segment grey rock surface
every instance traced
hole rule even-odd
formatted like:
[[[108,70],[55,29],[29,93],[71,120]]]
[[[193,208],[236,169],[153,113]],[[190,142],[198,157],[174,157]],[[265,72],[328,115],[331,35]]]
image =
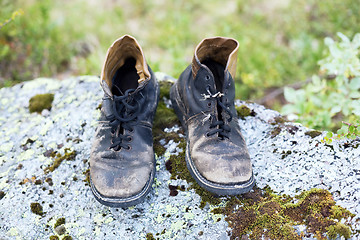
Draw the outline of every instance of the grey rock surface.
[[[170,196],[168,185],[188,185],[184,180],[170,180],[170,174],[165,167],[165,163],[171,154],[177,154],[179,150],[176,143],[170,141],[166,146],[167,150],[163,156],[157,157],[157,171],[156,180],[151,193],[142,204],[127,209],[106,207],[98,203],[94,198],[83,174],[89,167],[88,162],[92,139],[99,114],[97,108],[103,95],[99,83],[99,77],[83,76],[60,81],[52,79],[38,79],[22,83],[10,88],[0,88],[0,188],[5,194],[0,201],[0,239],[47,239],[52,235],[57,235],[54,227],[55,221],[63,216],[66,220],[64,227],[66,233],[76,239],[145,239],[147,233],[151,233],[156,237],[162,239],[228,239],[230,230],[223,216],[209,212],[216,206],[207,205],[204,209],[199,209],[200,197],[192,190],[179,192],[178,196]],[[309,129],[294,123],[285,123],[280,126],[270,124],[280,114],[256,104],[237,101],[237,104],[245,104],[256,112],[256,117],[247,117],[239,121],[251,155],[257,185],[261,188],[267,185],[277,192],[292,195],[315,187],[327,189],[331,192],[338,204],[346,208],[356,215],[353,222],[353,230],[360,230],[360,148],[355,148],[359,141],[355,140],[349,145],[345,139],[330,146],[321,142],[324,134],[314,138],[304,135]],[[28,107],[29,99],[38,93],[55,93],[52,110],[29,114]],[[45,173],[44,169],[53,163],[54,159],[47,154],[54,151],[64,155],[65,149],[75,150],[77,154],[74,160],[64,160],[54,172]],[[44,215],[38,215],[31,211],[30,206],[34,201],[42,204]],[[282,131],[277,135],[271,134],[276,126]],[[169,78],[163,74],[157,73],[158,80]],[[176,126],[166,130],[176,132],[180,129]],[[354,239],[360,237],[355,234]]]

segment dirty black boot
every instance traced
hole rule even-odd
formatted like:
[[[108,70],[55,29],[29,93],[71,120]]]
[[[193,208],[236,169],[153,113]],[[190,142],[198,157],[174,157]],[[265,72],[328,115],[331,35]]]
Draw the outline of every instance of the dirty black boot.
[[[205,189],[218,195],[234,195],[244,193],[251,190],[255,182],[254,180],[250,158],[244,139],[241,133],[234,104],[235,92],[234,79],[236,66],[238,43],[235,39],[216,37],[205,39],[197,46],[192,63],[181,75],[178,80],[171,88],[170,95],[173,107],[187,135],[186,160],[187,166],[194,179]]]
[[[101,85],[104,91],[104,96],[101,109],[101,114],[94,138],[90,159],[90,181],[93,194],[100,203],[112,207],[125,207],[137,204],[143,200],[148,193],[154,180],[155,170],[155,161],[152,136],[152,124],[159,97],[159,87],[154,75],[148,66],[141,48],[137,41],[132,37],[125,35],[114,42],[108,50],[101,77]]]

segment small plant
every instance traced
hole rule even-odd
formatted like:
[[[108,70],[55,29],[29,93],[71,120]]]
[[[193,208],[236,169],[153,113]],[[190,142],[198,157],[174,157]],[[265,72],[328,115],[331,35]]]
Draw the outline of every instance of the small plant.
[[[325,77],[313,76],[311,81],[305,88],[297,90],[290,88],[285,88],[284,95],[289,104],[285,105],[281,111],[285,114],[293,114],[297,120],[309,127],[316,129],[325,129],[337,132],[336,138],[340,138],[347,137],[353,139],[360,135],[357,122],[360,116],[360,61],[359,57],[360,51],[360,34],[356,34],[352,41],[341,33],[337,33],[342,42],[336,42],[330,38],[325,38],[325,43],[329,49],[329,55],[319,62],[320,66],[320,71]],[[324,140],[329,144],[334,138],[333,133],[329,132]]]
[[[334,141],[332,140],[338,140],[342,139],[346,137],[346,138],[354,140],[355,139],[359,136],[360,136],[360,124],[357,124],[357,125],[345,122],[342,122],[342,126],[341,128],[337,130],[336,134],[335,134],[332,132],[328,132],[322,141],[328,144],[330,144]]]
[[[7,19],[3,22],[0,22],[0,29],[2,28],[9,23],[15,19],[16,17],[24,14],[24,11],[21,9],[14,11],[11,16],[11,18]]]

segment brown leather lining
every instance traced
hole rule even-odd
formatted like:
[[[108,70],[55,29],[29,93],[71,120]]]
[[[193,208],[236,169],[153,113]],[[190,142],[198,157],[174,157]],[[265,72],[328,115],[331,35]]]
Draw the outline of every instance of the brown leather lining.
[[[235,39],[222,37],[215,37],[211,38],[207,38],[202,40],[196,48],[195,51],[194,57],[192,61],[192,72],[194,79],[197,73],[200,68],[202,60],[211,59],[225,66],[225,70],[229,71],[233,79],[235,78],[236,70],[237,54],[239,43]]]
[[[146,80],[150,78],[150,73],[141,47],[135,38],[128,35],[124,35],[113,43],[108,50],[106,56],[102,71],[101,77],[102,81],[105,81],[110,89],[112,85],[112,79],[117,69],[121,67],[124,63],[127,58],[132,57],[136,59],[136,63],[135,67],[139,76],[139,85],[142,85]]]

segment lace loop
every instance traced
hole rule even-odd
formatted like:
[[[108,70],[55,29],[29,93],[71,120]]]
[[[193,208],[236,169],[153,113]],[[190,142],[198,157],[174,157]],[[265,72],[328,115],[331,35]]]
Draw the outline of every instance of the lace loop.
[[[134,130],[133,126],[137,124],[137,117],[141,110],[141,105],[144,103],[145,99],[142,93],[134,95],[135,89],[128,89],[123,96],[113,96],[113,114],[109,118],[109,124],[111,127],[112,138],[110,148],[116,151],[120,150],[122,148],[128,150],[131,148],[128,143],[132,141],[132,136],[125,134],[125,130],[131,132],[135,131]],[[140,95],[140,98],[136,97]]]
[[[214,94],[211,92],[210,86],[207,86],[206,91],[207,89],[208,95],[204,94],[201,95],[206,99],[212,99],[210,98],[216,99],[217,104],[220,108],[222,110],[228,113],[229,117],[226,122],[220,117],[220,120],[215,120],[217,119],[214,115],[210,118],[212,122],[211,121],[210,128],[211,130],[207,132],[206,136],[211,136],[218,133],[218,136],[223,139],[225,138],[229,138],[228,134],[231,130],[231,128],[226,124],[232,121],[233,116],[229,108],[228,109],[228,104],[225,105],[222,101],[222,96],[224,96],[224,94],[220,92],[218,92]],[[222,114],[219,111],[218,114]]]

